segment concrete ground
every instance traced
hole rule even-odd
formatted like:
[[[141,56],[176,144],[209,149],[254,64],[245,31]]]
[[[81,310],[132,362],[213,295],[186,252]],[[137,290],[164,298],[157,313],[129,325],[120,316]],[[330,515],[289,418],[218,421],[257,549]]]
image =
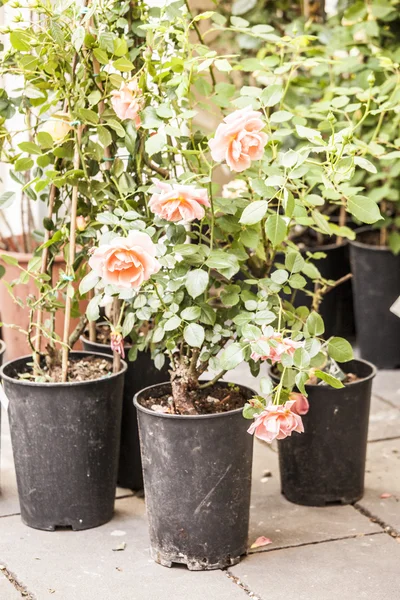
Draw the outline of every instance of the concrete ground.
[[[144,500],[127,490],[118,489],[115,514],[111,522],[101,527],[81,532],[64,531],[46,532],[30,529],[21,523],[6,416],[3,412],[1,466],[0,524],[0,600],[48,600],[232,600],[315,600],[398,600],[400,596],[400,372],[379,372],[375,381],[370,425],[365,497],[355,506],[332,506],[325,508],[308,508],[289,503],[280,494],[278,465],[276,450],[256,441],[251,511],[250,544],[259,536],[271,538],[272,544],[254,550],[238,565],[225,571],[191,572],[181,566],[169,569],[153,563],[149,556],[148,540]],[[239,369],[228,379],[254,386],[254,381],[244,369]]]

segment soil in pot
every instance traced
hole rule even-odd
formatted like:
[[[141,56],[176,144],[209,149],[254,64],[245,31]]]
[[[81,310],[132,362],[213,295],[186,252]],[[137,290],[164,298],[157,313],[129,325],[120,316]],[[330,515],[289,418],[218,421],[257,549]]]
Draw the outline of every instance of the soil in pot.
[[[5,392],[9,400],[9,418],[22,521],[30,527],[52,531],[58,527],[71,527],[74,531],[98,526],[110,520],[113,514],[119,449],[123,383],[126,365],[123,361],[121,372],[112,374],[112,362],[99,353],[95,358],[90,354],[76,351],[70,355],[71,364],[90,364],[89,370],[94,375],[93,364],[107,365],[101,377],[81,381],[75,367],[70,372],[76,379],[67,383],[51,382],[39,383],[17,376],[31,371],[32,357],[25,357],[6,363],[1,370]]]
[[[372,364],[362,360],[353,360],[339,365],[343,371],[352,375],[344,388],[336,389],[326,385],[306,385],[310,407],[308,413],[302,417],[304,426],[304,434],[295,434],[278,442],[282,494],[290,501],[298,504],[312,506],[323,506],[331,504],[351,504],[363,497],[369,414],[372,382],[377,370]],[[277,382],[277,377],[272,374],[272,378]]]
[[[400,295],[400,255],[395,256],[389,248],[379,246],[379,231],[373,231],[369,228],[359,228],[355,242],[351,242],[350,249],[351,262],[353,275],[353,289],[357,335],[357,340],[361,357],[372,362],[380,369],[400,368],[400,318],[390,312],[390,307]]]
[[[133,397],[139,390],[154,384],[163,382],[169,379],[168,365],[167,364],[160,370],[155,367],[149,351],[144,352],[138,352],[137,359],[133,362],[128,362],[128,367],[125,376],[121,429],[120,451],[118,473],[118,485],[136,491],[143,489],[143,478],[136,408],[133,403]],[[104,353],[112,355],[110,344],[110,328],[108,324],[101,323],[96,326],[97,342],[90,342],[86,333],[81,338],[84,350]],[[130,347],[128,343],[126,349],[127,354]]]
[[[247,432],[248,423],[243,417],[241,408],[224,412],[194,415],[184,415],[170,414],[145,407],[150,404],[161,406],[171,394],[171,385],[168,383],[150,387],[135,395],[141,441],[146,503],[150,529],[151,555],[156,562],[169,567],[176,563],[182,563],[192,570],[202,570],[223,568],[237,563],[247,549],[250,500],[253,439]],[[216,386],[224,398],[234,387],[241,396],[241,405],[254,395],[253,391],[243,386],[230,386],[224,382]]]

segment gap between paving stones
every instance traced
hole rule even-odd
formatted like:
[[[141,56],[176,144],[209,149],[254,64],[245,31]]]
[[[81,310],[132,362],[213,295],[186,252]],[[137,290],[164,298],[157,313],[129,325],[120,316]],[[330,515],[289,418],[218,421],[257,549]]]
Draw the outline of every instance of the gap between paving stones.
[[[247,584],[245,583],[238,577],[229,572],[229,570],[224,571],[228,578],[229,579],[231,580],[233,584],[237,586],[245,592],[248,596],[254,600],[263,600],[260,596],[251,591],[251,590]]]
[[[393,403],[389,400],[379,395],[380,394],[373,393],[373,395],[372,396],[376,398],[390,406],[392,408],[396,409],[400,411],[400,407]]]
[[[400,532],[390,525],[386,523],[376,515],[375,515],[368,510],[359,503],[355,503],[353,506],[359,513],[366,517],[371,521],[377,524],[383,529],[383,533],[387,534],[393,538],[400,538]]]
[[[7,578],[10,583],[21,595],[24,600],[36,600],[36,596],[35,596],[30,592],[27,589],[17,578],[15,574],[11,571],[4,564],[0,564],[0,572]]]

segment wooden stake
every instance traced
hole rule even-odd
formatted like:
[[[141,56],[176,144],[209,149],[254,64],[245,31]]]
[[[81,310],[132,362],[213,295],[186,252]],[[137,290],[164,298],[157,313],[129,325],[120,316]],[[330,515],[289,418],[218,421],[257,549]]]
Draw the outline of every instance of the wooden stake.
[[[112,306],[113,314],[113,322],[114,328],[118,326],[119,319],[121,307],[120,299],[114,297],[113,302],[113,308]],[[118,373],[121,369],[121,357],[118,352],[114,351],[113,354],[113,373]]]
[[[71,214],[70,231],[70,240],[68,261],[66,267],[66,273],[69,277],[73,275],[73,265],[75,260],[76,246],[76,226],[78,195],[78,187],[76,184],[72,190]],[[69,335],[71,315],[72,297],[67,293],[66,299],[62,351],[62,382],[67,382],[68,373],[69,343]],[[83,126],[81,125],[78,129],[75,140],[75,145],[73,166],[76,171],[80,166],[80,159],[79,148],[81,141]]]

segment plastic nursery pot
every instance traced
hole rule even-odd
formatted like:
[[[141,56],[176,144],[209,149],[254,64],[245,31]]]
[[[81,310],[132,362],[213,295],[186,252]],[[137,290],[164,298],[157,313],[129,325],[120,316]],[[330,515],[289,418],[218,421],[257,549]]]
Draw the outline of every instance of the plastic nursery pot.
[[[6,350],[6,344],[3,342],[5,341],[0,340],[0,367],[3,363],[4,354]],[[1,404],[0,407],[0,452],[1,450],[1,412],[2,414],[1,408]],[[1,451],[0,453],[0,460],[1,458]],[[1,488],[0,491],[1,493]]]
[[[370,228],[360,228],[357,232],[357,237],[356,241],[351,242],[350,253],[353,276],[353,289],[357,335],[357,340],[361,357],[373,362],[380,369],[400,368],[400,318],[390,312],[390,307],[400,295],[400,255],[395,256],[388,248],[371,245],[365,241],[371,230]]]
[[[136,408],[133,403],[133,397],[140,390],[150,385],[162,382],[169,378],[167,365],[160,370],[155,367],[150,352],[138,352],[136,361],[132,362],[127,361],[128,365],[125,377],[123,400],[120,452],[117,483],[122,487],[137,491],[143,489],[143,478]],[[84,336],[80,336],[84,350],[112,355],[112,351],[110,345],[90,341]]]
[[[325,335],[326,339],[333,335],[345,337],[354,336],[355,332],[355,326],[353,308],[352,288],[350,279],[331,289],[323,298],[320,307],[320,313],[324,321],[325,327]],[[350,273],[349,248],[348,241],[345,240],[339,244],[332,244],[316,247],[307,248],[301,251],[304,255],[307,251],[314,252],[322,252],[326,254],[326,257],[315,261],[314,263],[324,278],[336,281]],[[305,294],[301,289],[296,294],[294,305],[311,307],[311,297]],[[310,282],[306,289],[313,291],[313,284]]]
[[[134,401],[137,408],[142,454],[146,503],[150,534],[151,556],[159,564],[170,567],[175,563],[184,563],[191,570],[220,569],[238,563],[242,555],[246,553],[247,547],[250,502],[253,438],[247,433],[248,423],[242,416],[242,409],[217,414],[186,416],[158,413],[141,406],[141,400],[151,397],[158,397],[171,393],[171,384],[165,383],[149,387],[136,394]],[[255,394],[247,387],[238,386],[247,399]]]
[[[373,365],[363,360],[353,360],[339,365],[343,371],[357,375],[360,379],[337,389],[324,385],[306,385],[310,407],[308,413],[302,417],[305,432],[301,434],[294,433],[289,437],[278,442],[281,483],[282,494],[290,501],[298,504],[310,506],[323,506],[331,504],[351,504],[363,497],[369,415],[372,381],[377,371]],[[280,381],[270,370],[270,376],[276,382]]]
[[[70,527],[74,530],[83,530],[101,525],[109,521],[113,515],[120,437],[123,384],[126,362],[122,363],[121,372],[103,378],[79,382],[61,383],[37,383],[15,378],[32,360],[31,355],[6,363],[0,370],[5,392],[9,400],[9,418],[22,520],[28,526],[39,529],[54,531],[56,527]],[[94,353],[72,352],[69,359],[78,359]],[[100,353],[94,356],[105,358]]]

